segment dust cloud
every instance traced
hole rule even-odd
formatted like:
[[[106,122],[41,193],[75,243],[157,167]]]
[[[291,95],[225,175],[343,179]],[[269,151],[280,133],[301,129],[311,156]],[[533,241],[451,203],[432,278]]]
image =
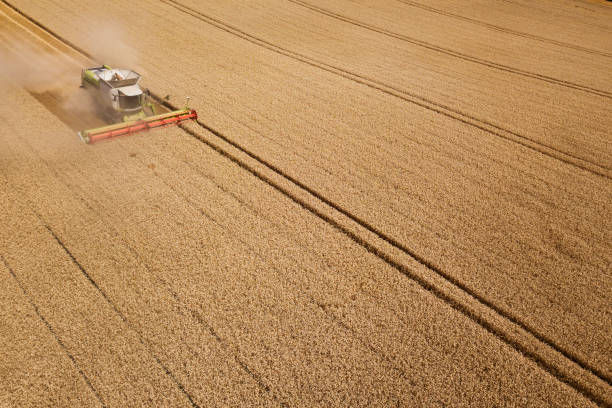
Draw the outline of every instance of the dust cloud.
[[[128,36],[118,24],[111,22],[103,22],[105,23],[94,24],[90,30],[83,46],[99,63],[129,69],[134,69],[138,63],[139,58],[139,54],[137,50],[129,46]]]
[[[60,106],[62,110],[76,114],[92,114],[96,112],[96,107],[91,97],[80,89],[80,67],[78,62],[65,55],[45,49],[38,48],[31,44],[20,41],[13,41],[13,43],[0,45],[0,88],[17,86],[22,87],[34,95],[49,95],[48,101]]]
[[[40,93],[63,88],[78,80],[80,70],[77,63],[68,57],[58,53],[54,53],[20,40],[0,43],[0,86],[21,86],[34,93]]]
[[[31,93],[36,95],[49,94],[63,110],[75,113],[95,113],[97,108],[90,95],[79,88],[81,71],[86,66],[82,66],[84,59],[77,59],[62,53],[58,50],[21,32],[8,32],[9,36],[0,43],[0,89],[13,86],[23,87]],[[104,22],[94,26],[83,39],[84,43],[79,45],[94,57],[93,65],[107,64],[113,66],[132,68],[137,63],[138,57],[137,52],[126,44],[124,31],[117,24]]]

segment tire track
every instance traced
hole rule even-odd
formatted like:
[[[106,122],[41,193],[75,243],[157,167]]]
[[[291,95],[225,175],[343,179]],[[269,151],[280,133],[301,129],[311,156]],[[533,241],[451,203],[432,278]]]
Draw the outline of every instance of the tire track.
[[[227,341],[219,336],[212,324],[203,317],[195,310],[189,307],[188,303],[184,301],[165,279],[159,277],[152,272],[148,262],[130,245],[122,238],[122,243],[129,251],[144,267],[148,273],[155,277],[158,282],[164,287],[176,301],[180,305],[185,308],[196,321],[205,328],[208,333],[222,346],[222,348],[232,355],[236,363],[250,376],[251,376],[260,389],[271,395],[272,399],[277,402],[280,407],[290,407],[287,403],[280,400],[278,396],[271,390],[270,386],[263,381],[260,374],[249,367],[236,353],[232,353]],[[207,214],[200,208],[195,208],[188,198],[176,190],[176,188],[158,176],[165,185],[178,196],[180,196],[202,216],[220,227],[222,227],[218,222]],[[82,202],[84,206],[92,212],[97,212],[86,199],[67,184],[62,181],[58,174],[54,172],[55,177],[69,190],[70,190],[77,199]],[[120,235],[116,228],[109,226],[110,230],[116,235]],[[76,258],[72,260],[76,263]],[[144,167],[147,164],[142,163]],[[69,251],[64,247],[65,251]],[[104,205],[99,202],[98,204]]]
[[[568,351],[534,329],[510,312],[506,311],[472,290],[448,273],[435,266],[432,262],[422,257],[390,236],[325,197],[312,188],[301,182],[274,165],[239,145],[217,130],[210,127],[198,119],[197,124],[201,127],[268,168],[274,172],[356,223],[392,246],[400,250],[478,301],[513,323],[530,333],[541,342],[554,349],[566,357],[612,386],[612,379],[608,378],[603,372],[585,362],[579,357]],[[372,245],[362,240],[337,222],[302,200],[263,174],[221,148],[198,135],[184,126],[179,125],[183,130],[258,178],[312,213],[339,229],[368,250]],[[176,107],[152,93],[151,94],[159,102],[174,110]],[[387,261],[383,256],[374,253],[378,256]],[[399,269],[393,263],[394,268]]]
[[[78,261],[64,243],[57,235],[43,220],[40,215],[35,212],[40,221],[49,232],[55,240],[69,257],[75,266],[77,266],[80,271],[89,282],[100,294],[112,308],[121,319],[132,331],[138,335],[140,342],[172,381],[188,400],[193,408],[201,408],[194,400],[193,396],[186,390],[184,386],[169,369],[166,365],[162,363],[158,356],[153,353],[140,334],[129,322],[125,316],[97,283]]]
[[[244,148],[220,132],[207,125],[198,119],[197,124],[249,156],[318,199],[336,210],[394,247],[400,250],[465,292],[483,304],[531,334],[540,341],[562,354],[567,358],[607,383],[612,386],[612,380],[603,372],[539,332],[508,311],[506,311],[472,290],[447,273],[439,269],[430,261],[425,259],[394,239],[367,222],[359,218],[306,185],[288,174],[278,167]],[[207,16],[176,1],[170,0],[160,0],[160,1],[197,18],[233,34],[240,33],[240,37],[259,45],[267,44],[274,52],[293,53],[266,41],[259,39],[234,27],[228,25],[214,18]],[[233,158],[217,146],[204,142],[210,147],[227,157],[259,178],[262,176],[255,170],[241,163],[239,159]],[[171,109],[177,109],[173,105],[154,95],[160,104],[164,104]],[[263,181],[277,189],[280,188],[273,181],[266,177]],[[205,141],[183,126],[180,127],[199,140]],[[281,192],[296,201],[296,197],[282,188]],[[295,53],[312,65],[316,65],[311,62],[308,57]],[[325,220],[334,225],[334,221],[323,215]],[[322,217],[318,211],[315,215]],[[347,71],[345,73],[358,76]],[[611,178],[604,174],[600,174],[605,177]],[[295,201],[302,206],[302,202]]]
[[[362,238],[337,221],[325,214],[267,176],[217,145],[204,138],[181,124],[179,126],[187,133],[284,195],[309,212],[325,221],[352,240],[411,280],[471,320],[527,358],[535,362],[542,368],[562,382],[567,384],[592,401],[604,406],[606,401],[579,382],[565,374],[558,368],[524,346],[483,318],[471,308],[449,295],[433,284],[423,279],[404,265],[382,250]],[[227,139],[224,135],[198,121],[198,125],[275,172],[282,177],[306,191],[316,198],[409,256],[459,289],[468,296],[530,334],[539,341],[606,383],[612,386],[610,380],[601,372],[571,353],[565,351],[559,346],[492,302],[472,291],[456,279],[386,235],[319,194],[295,179]],[[169,108],[175,109],[169,103]]]
[[[525,357],[535,361],[539,366],[558,379],[576,389],[583,387],[579,382],[575,381],[556,367],[529,350],[498,329],[493,324],[482,318],[472,309],[430,283],[420,278],[407,267],[400,262],[395,261],[391,256],[349,230],[344,226],[322,213],[314,207],[287,190],[244,162],[190,129],[182,128],[186,133],[210,147],[218,153],[232,162],[250,173],[261,181],[272,187],[313,215],[318,217],[325,221],[355,242],[402,274],[414,281],[422,288],[430,292],[439,299],[448,304],[451,308],[467,317],[493,335],[515,349]],[[326,305],[320,302],[313,296],[307,295],[308,299],[319,307],[329,318],[349,332],[361,344],[377,355],[403,378],[408,378],[406,372],[392,361],[385,352],[380,350],[360,337],[355,330],[332,313]],[[223,228],[219,222],[203,211],[200,207],[158,175],[167,186],[186,201],[190,206],[214,223]],[[246,208],[251,208],[248,204],[213,181],[216,187],[230,195]],[[585,388],[584,396],[590,395],[598,403],[604,405],[605,401]],[[237,236],[235,238],[254,252],[255,256],[259,256],[256,250]],[[203,177],[208,178],[208,176],[187,164]],[[274,221],[270,219],[268,221],[275,225]],[[172,104],[167,107],[173,109]],[[289,257],[297,263],[296,259]]]
[[[41,224],[48,230],[51,235],[69,257],[92,286],[97,290],[130,330],[134,332],[143,346],[165,373],[186,397],[193,408],[200,408],[200,406],[173,373],[160,359],[147,344],[139,331],[134,328],[127,318],[98,284],[85,269],[66,245],[43,219],[43,218],[28,201],[28,206],[38,219]],[[235,361],[255,382],[259,387],[271,395],[274,400],[282,407],[290,407],[287,403],[279,400],[277,395],[273,393],[268,385],[264,383],[259,374],[253,370],[243,361],[236,354],[232,354]],[[39,156],[39,158],[46,163],[48,168],[53,172],[53,176],[71,192],[87,209],[93,213],[97,212],[89,202],[64,181],[62,177],[43,159]],[[197,318],[198,323],[203,325],[216,341],[218,341],[224,349],[231,353],[230,349],[225,340],[218,336],[213,326],[202,318]],[[165,280],[156,275],[154,275],[163,286],[177,302],[188,310],[192,316],[195,312],[187,306],[186,302],[182,301],[178,295]],[[122,240],[124,245],[134,257],[140,260],[147,272],[151,273],[148,263],[142,259],[134,248]],[[113,227],[109,228],[117,234],[118,234]],[[84,174],[82,178],[87,178]]]
[[[379,27],[321,8],[300,0],[285,0],[292,3],[338,20],[394,38],[431,50],[460,59],[482,65],[491,68],[525,77],[536,79],[553,84],[573,89],[579,90],[606,98],[612,99],[612,92],[574,83],[572,82],[512,67],[492,61],[473,56],[451,49],[435,45],[412,37],[389,31]]]
[[[489,134],[512,142],[539,153],[608,179],[612,179],[611,168],[607,166],[601,165],[567,152],[494,124],[486,120],[480,119],[469,114],[438,102],[387,84],[378,80],[364,76],[287,49],[245,32],[224,22],[185,5],[175,0],[158,0],[163,3],[197,19],[247,41],[274,52],[361,84],[405,101],[479,129]]]
[[[99,393],[92,384],[90,380],[77,363],[75,357],[70,352],[66,346],[59,337],[48,321],[43,317],[28,291],[26,289],[6,260],[3,255],[0,254],[0,259],[18,285],[39,318],[44,324],[61,348],[71,361],[74,366],[87,385],[91,390],[103,408],[106,408],[107,406]]]
[[[542,143],[513,131],[498,126],[488,121],[479,119],[469,114],[410,92],[389,85],[375,79],[369,78],[286,49],[252,35],[173,0],[158,0],[163,3],[195,18],[245,40],[274,52],[361,84],[389,95],[458,121],[481,130],[489,134],[520,145],[523,147],[608,179],[612,179],[611,168],[607,166],[601,165],[546,144]],[[5,4],[43,30],[48,32],[82,54],[92,58],[88,53],[49,30],[38,22],[25,15],[21,11],[6,0],[0,0]]]
[[[443,15],[486,27],[496,31],[507,33],[517,36],[531,39],[542,42],[576,50],[587,53],[612,58],[612,54],[605,52],[555,40],[531,34],[522,32],[499,26],[476,19],[449,12],[409,0],[396,0],[399,2],[414,7],[418,8],[437,14]]]
[[[136,333],[141,343],[155,361],[188,400],[193,408],[201,408],[194,400],[192,395],[186,390],[184,386],[174,375],[168,368],[152,351],[146,343],[138,331],[134,329],[125,316],[97,283],[79,262],[65,244],[44,220],[38,212],[34,210],[28,202],[31,211],[35,214],[39,221],[45,228],[74,264],[86,279],[99,293],[129,329]],[[53,333],[57,340],[64,349],[65,347],[59,338],[51,328],[49,324],[39,313],[37,307],[31,302],[36,309],[37,313]],[[87,378],[84,373],[81,373],[101,401],[100,397]],[[76,365],[76,360],[66,351]],[[24,291],[26,293],[18,279],[14,276],[17,281]],[[2,259],[6,266],[6,261]],[[81,371],[77,364],[77,368]]]
[[[408,374],[385,354],[359,336],[354,329],[331,312],[327,306],[305,291],[304,295],[310,303],[317,306],[329,319],[352,335],[354,339],[377,356],[404,379],[408,378]],[[208,214],[197,204],[158,174],[156,174],[164,184],[178,196],[182,198],[193,210],[199,212],[201,216],[225,231],[225,227],[218,220]],[[221,344],[225,343],[210,324],[196,311],[188,307],[187,303],[181,300],[174,290],[168,289],[177,301],[185,306],[197,321],[201,323]],[[215,181],[198,169],[187,163],[190,168],[204,178],[209,178],[216,188],[229,195],[242,206],[250,211],[256,211],[247,203]],[[251,251],[255,257],[265,260],[257,249],[242,239],[240,235],[235,235],[231,238],[238,241]],[[271,392],[270,388],[260,377],[256,372],[252,375],[266,392]],[[276,228],[282,228],[270,218],[258,213],[261,218],[265,219]],[[201,137],[195,136],[187,128],[181,129],[199,141],[208,145]],[[235,355],[237,361],[250,375],[252,370]],[[238,164],[239,159],[234,160],[230,157],[222,154],[214,149],[219,154],[234,164]],[[248,172],[259,180],[274,188],[270,183],[263,180],[256,174],[250,171]],[[300,261],[291,256],[287,257],[298,266]],[[285,403],[280,401],[273,395],[275,400],[279,401],[281,406],[289,406]],[[295,198],[282,194],[299,205]],[[288,280],[289,283],[299,290],[294,281]],[[280,274],[280,269],[274,264],[273,269]],[[141,165],[146,166],[145,162],[140,159]],[[133,251],[136,256],[142,258]],[[310,211],[313,215],[318,216]]]
[[[591,391],[589,387],[563,373],[560,369],[523,345],[481,317],[468,306],[448,295],[439,288],[416,274],[382,250],[362,238],[343,225],[293,193],[264,174],[216,144],[204,138],[181,124],[180,128],[190,135],[247,171],[316,216],[322,219],[363,247],[418,284],[482,327],[490,333],[526,357],[532,360],[560,381],[568,384],[590,400],[602,405],[607,403],[605,399]],[[323,196],[319,193],[272,164],[241,146],[220,132],[197,120],[199,126],[239,151],[328,206],[395,248],[400,250],[483,306],[491,310],[509,322],[528,333],[540,342],[608,385],[612,387],[612,380],[597,368],[592,366],[573,353],[566,350],[522,321],[464,285],[462,283],[384,233]],[[2,1],[41,28],[78,52],[90,58],[90,54],[45,27],[9,4],[6,0]],[[152,93],[151,96],[170,109],[175,111],[176,107]]]
[[[69,258],[78,269],[83,276],[103,298],[126,326],[130,330],[135,333],[144,349],[153,359],[179,390],[188,400],[192,408],[200,408],[191,395],[173,373],[159,358],[147,344],[142,336],[133,326],[106,293],[80,263],[66,245],[40,214],[32,205],[28,199],[24,202],[37,219],[40,225],[44,227]],[[104,407],[106,406],[102,399],[91,383],[89,379],[80,368],[74,358],[46,320],[40,313],[31,298],[2,255],[0,253],[0,258],[9,270],[26,295],[39,316],[47,326],[59,343],[69,356],[85,380],[92,389]]]

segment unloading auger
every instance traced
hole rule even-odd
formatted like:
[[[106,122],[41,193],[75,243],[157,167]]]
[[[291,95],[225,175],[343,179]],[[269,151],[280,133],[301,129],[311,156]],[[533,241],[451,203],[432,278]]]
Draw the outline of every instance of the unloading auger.
[[[134,71],[125,69],[114,69],[106,65],[90,68],[82,70],[81,79],[81,87],[89,91],[106,119],[115,123],[110,125],[92,129],[79,131],[79,137],[86,143],[93,143],[150,129],[178,124],[184,121],[197,119],[197,112],[187,106],[183,109],[169,112],[161,113],[156,112],[156,105],[151,103],[148,93],[143,91],[138,84],[141,76]]]

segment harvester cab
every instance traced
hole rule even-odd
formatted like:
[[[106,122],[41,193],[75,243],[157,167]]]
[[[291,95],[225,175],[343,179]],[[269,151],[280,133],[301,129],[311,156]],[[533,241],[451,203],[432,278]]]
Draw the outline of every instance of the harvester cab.
[[[163,113],[156,112],[156,105],[149,100],[148,92],[143,91],[139,84],[140,74],[132,70],[124,69],[114,69],[107,65],[84,69],[81,75],[81,87],[89,91],[104,118],[116,124],[94,129],[80,131],[79,136],[86,143],[91,143],[158,127],[176,124],[189,119],[197,119],[196,110],[186,109]]]

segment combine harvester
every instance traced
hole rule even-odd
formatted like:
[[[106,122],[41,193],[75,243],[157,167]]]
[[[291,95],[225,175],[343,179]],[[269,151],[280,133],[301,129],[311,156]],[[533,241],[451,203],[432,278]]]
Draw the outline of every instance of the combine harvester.
[[[177,124],[184,121],[197,119],[197,112],[186,105],[185,109],[162,113],[156,112],[156,104],[151,102],[149,93],[142,90],[138,83],[141,76],[134,71],[123,69],[114,69],[106,65],[83,70],[81,76],[81,87],[87,89],[91,94],[106,120],[115,123],[110,125],[93,129],[83,130],[78,133],[81,140],[87,143],[93,143],[150,129]]]

